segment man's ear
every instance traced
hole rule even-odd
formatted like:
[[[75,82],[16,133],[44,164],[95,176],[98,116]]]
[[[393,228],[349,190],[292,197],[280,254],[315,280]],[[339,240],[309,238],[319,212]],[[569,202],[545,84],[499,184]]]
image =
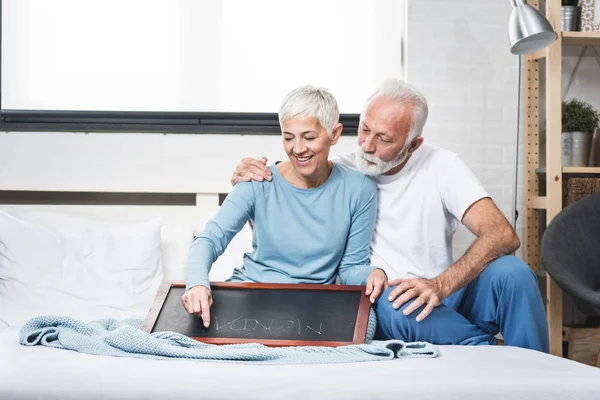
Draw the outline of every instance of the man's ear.
[[[410,146],[408,150],[408,153],[411,154],[415,151],[423,144],[424,140],[425,139],[421,136],[417,136],[417,137],[413,139]]]
[[[331,145],[335,145],[338,141],[341,135],[343,129],[343,125],[340,123],[339,123],[333,128],[331,138]]]

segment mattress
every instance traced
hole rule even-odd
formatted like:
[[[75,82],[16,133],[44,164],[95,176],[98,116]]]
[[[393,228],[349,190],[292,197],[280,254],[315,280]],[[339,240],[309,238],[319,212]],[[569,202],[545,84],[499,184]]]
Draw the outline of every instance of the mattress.
[[[399,359],[388,361],[346,364],[273,366],[174,360],[153,360],[96,356],[46,347],[27,347],[18,345],[18,329],[5,328],[0,331],[0,399],[166,399],[301,399],[317,398],[338,399],[383,399],[392,398],[445,400],[458,399],[575,399],[579,400],[600,398],[600,369],[538,352],[506,346],[440,346],[441,357],[433,359]]]

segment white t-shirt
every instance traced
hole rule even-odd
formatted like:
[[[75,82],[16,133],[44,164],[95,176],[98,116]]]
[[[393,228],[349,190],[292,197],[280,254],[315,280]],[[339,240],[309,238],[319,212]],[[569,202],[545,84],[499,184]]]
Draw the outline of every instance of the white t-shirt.
[[[392,176],[381,175],[373,178],[378,187],[378,210],[375,231],[371,244],[371,264],[384,269],[390,279],[420,277],[431,279],[449,267],[452,262],[452,237],[460,223],[465,212],[476,201],[489,196],[475,176],[455,153],[424,143],[413,154],[400,172]],[[336,157],[331,160],[356,169],[355,154],[349,154],[341,157]]]

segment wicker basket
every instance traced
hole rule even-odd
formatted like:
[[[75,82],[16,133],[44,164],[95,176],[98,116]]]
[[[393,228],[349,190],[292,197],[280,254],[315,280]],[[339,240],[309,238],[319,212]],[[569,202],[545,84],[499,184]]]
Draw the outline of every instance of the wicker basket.
[[[591,194],[600,192],[600,178],[584,177],[573,177],[565,180],[563,185],[564,189],[563,191],[564,195],[563,201],[563,205],[567,206]]]

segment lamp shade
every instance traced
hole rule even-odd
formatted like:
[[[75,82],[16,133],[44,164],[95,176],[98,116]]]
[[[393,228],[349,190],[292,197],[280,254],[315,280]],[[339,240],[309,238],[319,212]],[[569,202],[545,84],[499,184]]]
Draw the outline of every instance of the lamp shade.
[[[517,1],[513,0],[513,9],[510,17],[508,30],[511,49],[511,53],[521,55],[531,53],[546,47],[557,39],[557,35],[548,21],[540,12],[533,7],[527,4],[525,0]]]

